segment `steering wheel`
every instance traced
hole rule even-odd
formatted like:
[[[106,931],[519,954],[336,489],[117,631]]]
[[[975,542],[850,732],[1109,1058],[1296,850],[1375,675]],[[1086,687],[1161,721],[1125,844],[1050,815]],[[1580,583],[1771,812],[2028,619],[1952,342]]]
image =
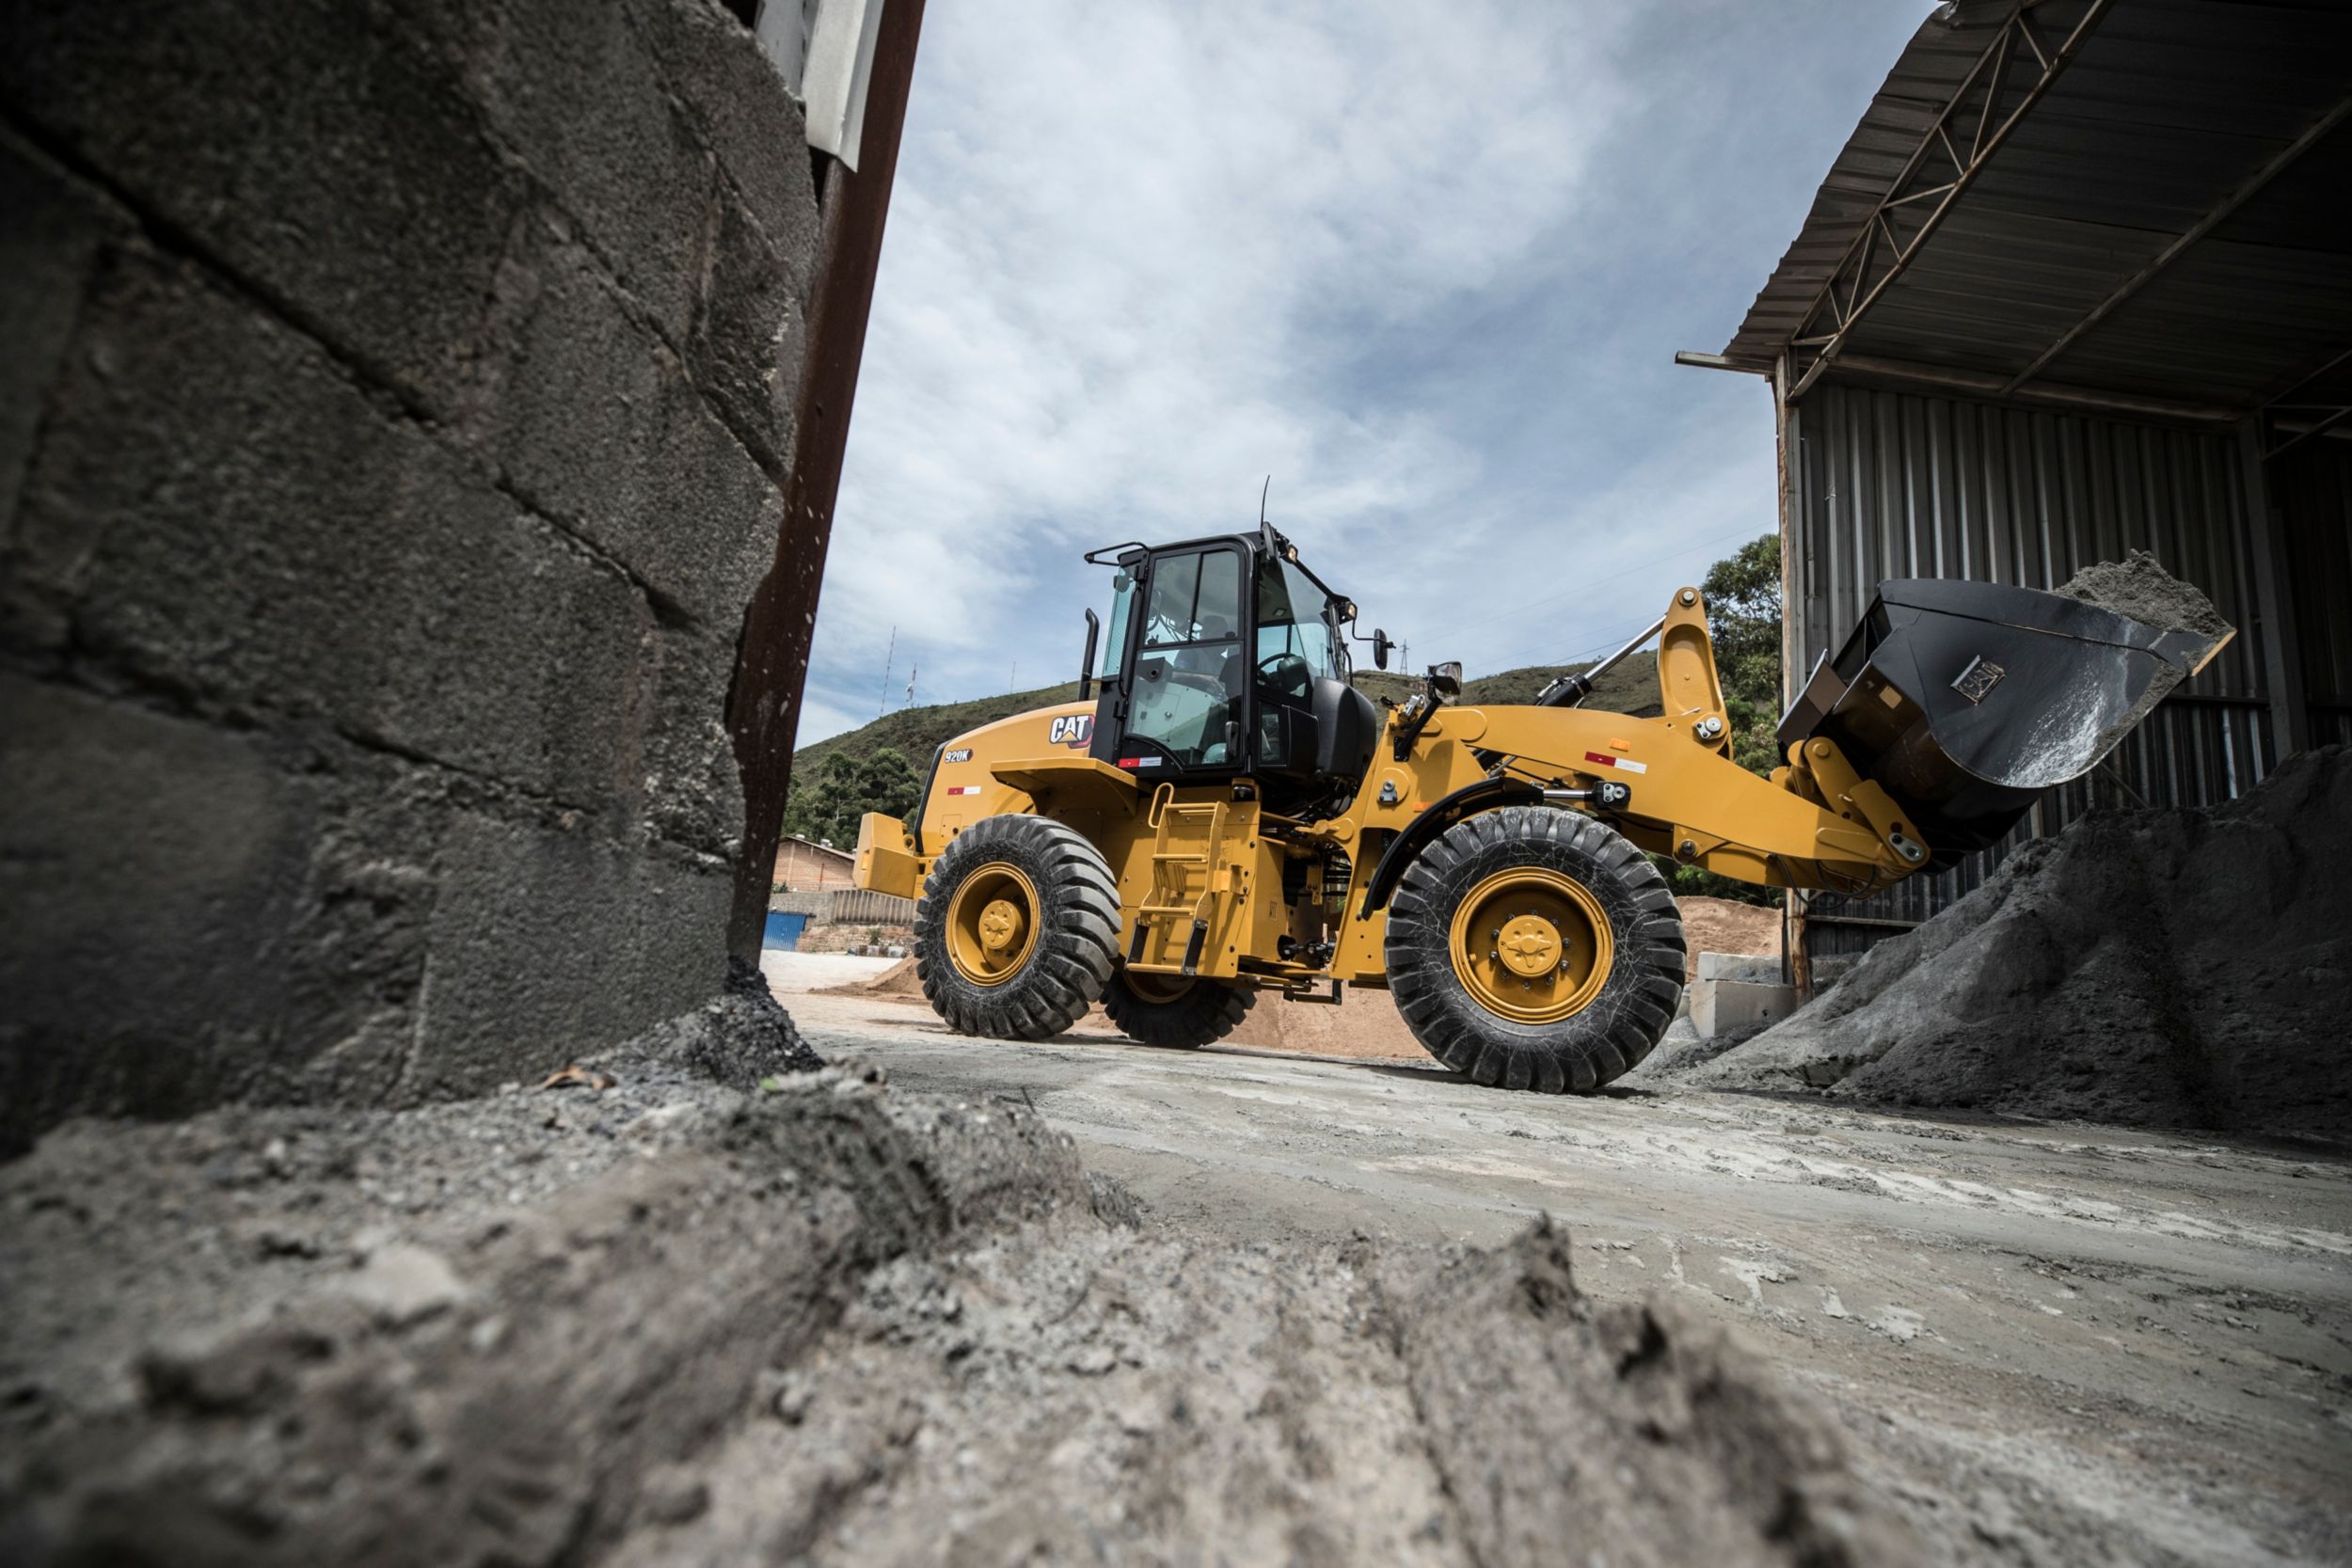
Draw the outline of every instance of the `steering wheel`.
[[[1260,660],[1256,667],[1259,686],[1280,696],[1303,703],[1310,699],[1313,673],[1305,659],[1295,653],[1279,652]]]

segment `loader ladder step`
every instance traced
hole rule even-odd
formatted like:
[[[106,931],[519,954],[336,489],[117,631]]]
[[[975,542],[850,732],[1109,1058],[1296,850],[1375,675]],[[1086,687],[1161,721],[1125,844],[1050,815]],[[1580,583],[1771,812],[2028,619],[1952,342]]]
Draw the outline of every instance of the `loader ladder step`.
[[[1216,865],[1228,817],[1227,803],[1180,804],[1165,799],[1157,802],[1155,848],[1151,858],[1152,880],[1148,902],[1138,907],[1126,960],[1131,967],[1163,969],[1165,965],[1143,965],[1143,955],[1154,922],[1189,916],[1191,923],[1180,972],[1188,976],[1197,974],[1211,921],[1222,897],[1216,886]],[[1172,849],[1172,832],[1177,818],[1205,821],[1204,842],[1199,851]],[[1193,866],[1200,870],[1200,885],[1197,894],[1188,886]]]

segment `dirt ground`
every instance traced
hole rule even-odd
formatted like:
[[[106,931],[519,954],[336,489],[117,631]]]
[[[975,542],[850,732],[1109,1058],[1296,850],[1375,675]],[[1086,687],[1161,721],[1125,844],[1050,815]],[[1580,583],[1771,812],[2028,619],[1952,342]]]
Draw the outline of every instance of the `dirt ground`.
[[[2352,1549],[2352,1148],[2184,1136],[1960,1114],[1898,1116],[1793,1099],[1689,1090],[1667,1080],[1584,1100],[1492,1093],[1404,1063],[1312,1061],[1249,1049],[1155,1052],[1092,1030],[1038,1046],[957,1037],[926,1014],[879,999],[803,993],[771,967],[801,1027],[819,1052],[878,1063],[899,1085],[1031,1106],[1076,1139],[1081,1159],[1136,1193],[1149,1219],[1245,1243],[1330,1243],[1356,1235],[1498,1245],[1545,1212],[1567,1226],[1578,1283],[1602,1303],[1657,1292],[1745,1334],[1837,1412],[1868,1478],[1947,1560],[2042,1563],[2325,1563]]]
[[[1342,1006],[1281,1001],[1261,992],[1245,1021],[1228,1039],[1230,1045],[1339,1058],[1431,1062],[1384,990],[1358,990]],[[1780,950],[1781,922],[1778,911],[1708,896],[1680,899],[1689,942],[1688,974],[1694,975],[1700,952],[1777,956]],[[866,968],[815,970],[794,960],[790,984],[796,989],[830,989],[837,994],[908,1003],[927,1010],[913,958],[894,961],[849,960]],[[1081,1035],[1113,1037],[1118,1035],[1097,1005],[1075,1030]]]
[[[1430,1061],[1384,991],[1357,992],[1343,1006],[1281,1001],[1261,993],[1227,1043],[1259,1049],[1363,1060]],[[826,978],[822,987],[829,995],[898,1005],[919,1010],[924,1020],[937,1022],[920,990],[914,958],[899,960],[849,960],[872,965],[870,971],[842,979]],[[1090,1008],[1073,1032],[1082,1037],[1121,1038],[1098,1004]],[[785,984],[801,986],[797,954],[786,956],[792,977]]]
[[[1930,1541],[1864,1476],[1835,1418],[1729,1328],[1666,1296],[1601,1302],[1580,1286],[1568,1230],[1533,1219],[1490,1250],[1382,1240],[1251,1241],[1151,1219],[1038,1111],[993,1089],[938,1097],[892,1084],[872,1061],[816,1067],[754,976],[740,991],[539,1083],[396,1113],[232,1107],[166,1125],[75,1121],[0,1172],[0,1562],[239,1568],[651,1568],[655,1564],[1424,1563],[1434,1568],[1549,1568],[1571,1540],[1580,1560],[1639,1568],[1893,1568],[1984,1557]]]
[[[1782,912],[1778,910],[1730,900],[1701,896],[1684,896],[1677,898],[1685,927],[1687,948],[1686,977],[1696,976],[1698,957],[1704,952],[1778,957],[1782,950]]]

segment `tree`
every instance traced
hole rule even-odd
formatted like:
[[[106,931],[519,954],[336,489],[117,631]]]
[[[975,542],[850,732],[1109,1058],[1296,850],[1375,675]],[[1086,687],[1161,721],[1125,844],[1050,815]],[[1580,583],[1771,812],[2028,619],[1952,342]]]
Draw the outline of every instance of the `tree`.
[[[812,780],[794,779],[782,826],[785,832],[847,848],[855,844],[861,816],[869,811],[904,818],[919,801],[922,781],[901,752],[886,746],[861,759],[840,752],[828,753]]]
[[[1736,761],[1755,771],[1767,774],[1781,762],[1773,735],[1781,709],[1782,609],[1780,542],[1776,534],[1761,537],[1710,566],[1701,584],[1709,615],[1711,635],[1732,730]]]
[[[1701,583],[1734,746],[1734,759],[1752,771],[1767,775],[1783,761],[1774,736],[1781,709],[1782,620],[1780,538],[1775,534],[1758,538],[1709,567]],[[1720,897],[1769,906],[1780,903],[1779,893],[1658,858],[1677,894]]]

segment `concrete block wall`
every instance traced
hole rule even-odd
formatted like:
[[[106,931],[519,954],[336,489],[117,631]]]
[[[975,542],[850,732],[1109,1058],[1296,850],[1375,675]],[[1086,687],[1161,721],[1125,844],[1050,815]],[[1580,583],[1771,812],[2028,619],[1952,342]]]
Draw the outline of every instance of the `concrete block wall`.
[[[162,1116],[230,1097],[392,1104],[486,1088],[630,1035],[716,992],[744,808],[723,714],[745,604],[775,555],[817,220],[800,110],[739,22],[712,0],[135,0],[107,5],[0,4],[0,1152],[75,1111]]]

